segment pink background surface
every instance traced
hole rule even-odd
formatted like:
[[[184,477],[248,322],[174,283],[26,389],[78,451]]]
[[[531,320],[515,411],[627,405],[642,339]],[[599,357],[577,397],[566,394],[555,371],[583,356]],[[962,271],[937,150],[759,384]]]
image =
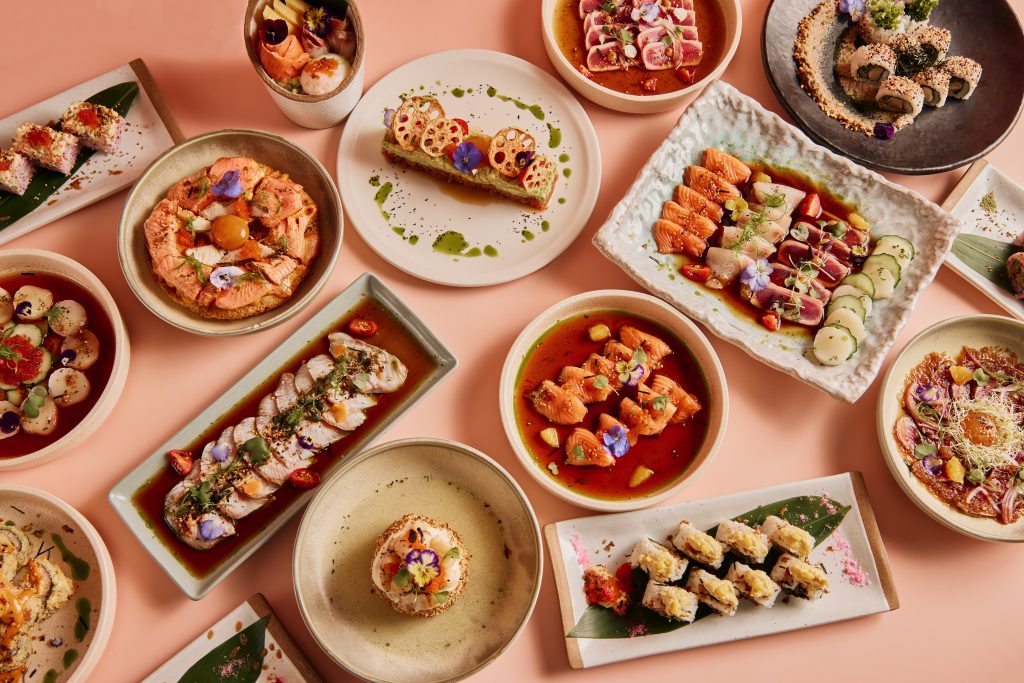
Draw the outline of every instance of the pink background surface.
[[[679,111],[645,117],[618,114],[583,101],[603,145],[603,187],[592,219],[572,247],[550,266],[520,281],[484,289],[461,290],[426,284],[399,272],[373,253],[350,226],[332,280],[311,307],[285,325],[250,337],[215,340],[188,335],[159,322],[133,297],[117,265],[116,232],[124,191],[7,245],[48,249],[76,258],[100,276],[122,308],[132,339],[132,366],[124,393],[112,416],[85,445],[44,467],[2,475],[3,481],[43,488],[64,498],[88,516],[106,539],[118,576],[118,611],[111,641],[92,681],[139,681],[253,592],[263,592],[324,677],[332,682],[349,678],[316,648],[298,613],[292,591],[291,561],[297,518],[205,599],[195,604],[178,591],[116,516],[105,497],[111,486],[363,271],[383,277],[457,354],[462,366],[440,389],[388,432],[384,440],[429,435],[463,441],[497,458],[524,487],[542,524],[585,514],[540,489],[518,464],[501,430],[496,397],[500,367],[516,333],[542,309],[570,295],[598,287],[636,289],[631,280],[599,256],[589,239],[677,118]],[[857,469],[865,475],[893,567],[902,607],[896,612],[820,628],[572,673],[567,664],[553,580],[547,562],[540,600],[523,637],[476,680],[607,681],[646,678],[709,680],[750,675],[765,680],[819,675],[831,681],[852,681],[882,670],[916,679],[953,680],[1019,672],[1022,547],[971,541],[931,521],[901,493],[884,464],[874,431],[878,381],[854,407],[841,404],[713,339],[730,381],[732,422],[716,462],[674,502]],[[187,136],[234,126],[285,134],[334,170],[341,128],[310,132],[290,124],[278,111],[248,63],[241,35],[243,0],[66,1],[5,3],[5,84],[0,116],[11,113],[139,56],[144,58]],[[362,1],[368,36],[366,86],[394,68],[436,49],[483,48],[515,54],[553,73],[539,37],[540,3],[520,0]],[[932,323],[960,314],[1001,311],[947,268],[940,270],[894,349]],[[781,111],[763,75],[758,41],[766,0],[745,0],[742,45],[723,79],[775,111]],[[1024,127],[1020,126],[988,159],[1006,173],[1024,183]],[[893,178],[940,203],[963,173],[956,171],[924,178]],[[1024,13],[1024,0],[1013,0],[1018,14]]]

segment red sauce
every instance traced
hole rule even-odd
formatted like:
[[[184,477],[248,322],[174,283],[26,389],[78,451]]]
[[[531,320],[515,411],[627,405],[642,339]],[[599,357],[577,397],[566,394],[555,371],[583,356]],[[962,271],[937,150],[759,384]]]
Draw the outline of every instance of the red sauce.
[[[681,78],[674,69],[651,71],[641,65],[627,70],[592,72],[589,78],[600,85],[625,94],[642,96],[664,94],[680,90],[708,76],[722,60],[725,50],[725,19],[717,0],[695,0],[694,7],[698,36],[703,45],[703,56],[700,63],[694,67],[694,79],[689,82]],[[579,0],[560,0],[554,11],[553,32],[557,43],[564,56],[577,69],[585,67],[587,54],[583,29],[583,20],[579,16]],[[648,87],[642,86],[643,82],[648,82]]]
[[[683,474],[704,442],[708,430],[709,400],[707,386],[701,369],[683,343],[668,330],[648,320],[623,311],[594,311],[561,322],[544,334],[528,353],[517,379],[515,404],[516,421],[524,443],[541,470],[564,486],[578,493],[597,498],[620,500],[642,497],[669,486]],[[600,353],[605,343],[589,341],[588,330],[592,325],[606,324],[616,339],[619,328],[627,324],[663,339],[674,352],[665,358],[657,372],[668,376],[697,398],[703,408],[691,420],[680,425],[669,425],[659,437],[644,437],[611,467],[578,467],[565,464],[564,444],[574,427],[578,426],[595,431],[601,412],[617,418],[622,397],[628,395],[635,397],[635,389],[614,393],[604,402],[590,404],[585,418],[579,425],[559,426],[550,423],[533,408],[529,395],[545,379],[555,380],[563,366],[582,364],[591,353]],[[629,488],[628,481],[639,464],[654,470],[654,475],[637,487]],[[560,447],[552,448],[540,438],[540,431],[553,426],[558,430]],[[557,466],[557,476],[548,467],[552,462]]]
[[[20,457],[35,452],[55,442],[73,430],[88,414],[104,391],[113,370],[115,351],[115,338],[112,324],[102,307],[93,295],[74,282],[57,276],[42,274],[24,273],[0,280],[0,286],[12,296],[22,286],[31,285],[50,290],[53,294],[54,302],[69,299],[77,301],[86,309],[88,323],[85,327],[96,335],[100,343],[100,358],[92,367],[84,371],[92,387],[88,399],[76,405],[58,408],[58,420],[56,429],[49,436],[33,435],[20,431],[14,436],[0,441],[0,458]],[[62,338],[51,331],[44,343],[59,345]],[[51,371],[59,367],[59,352],[54,354],[54,362]]]
[[[354,432],[318,455],[310,469],[325,478],[339,466],[346,455],[360,450],[366,445],[367,435],[406,400],[436,367],[436,361],[419,343],[404,326],[376,301],[367,299],[345,315],[332,323],[311,342],[270,376],[266,381],[189,443],[179,445],[197,456],[206,443],[217,438],[224,429],[256,414],[259,401],[276,386],[281,374],[296,371],[302,362],[318,354],[328,352],[327,333],[344,330],[351,319],[360,318],[371,320],[379,326],[379,333],[366,340],[397,356],[408,368],[409,374],[405,384],[397,393],[379,395],[377,405],[367,410],[367,421]],[[144,484],[133,496],[133,503],[152,531],[195,577],[203,578],[230,558],[255,533],[265,527],[297,498],[307,492],[286,484],[274,494],[273,499],[252,514],[236,523],[237,534],[206,551],[198,551],[181,542],[162,519],[165,494],[182,478],[168,467]]]

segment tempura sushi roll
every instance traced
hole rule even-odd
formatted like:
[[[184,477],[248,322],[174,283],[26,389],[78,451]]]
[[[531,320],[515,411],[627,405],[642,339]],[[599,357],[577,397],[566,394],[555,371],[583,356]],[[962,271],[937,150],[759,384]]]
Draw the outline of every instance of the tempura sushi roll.
[[[734,562],[724,578],[733,583],[740,595],[764,607],[769,608],[773,606],[782,588],[773,581],[765,571],[753,569],[747,565],[740,562]]]
[[[900,76],[892,76],[881,84],[876,97],[876,101],[879,107],[885,110],[916,117],[922,110],[924,103],[924,94],[921,87],[911,79]]]
[[[792,524],[782,518],[772,515],[767,517],[761,527],[762,531],[766,533],[774,545],[787,552],[801,559],[805,559],[809,556],[815,545],[813,536],[805,530]]]
[[[951,32],[945,28],[929,25],[919,25],[911,35],[925,53],[930,65],[944,60],[951,44]]]
[[[648,583],[642,598],[642,605],[666,618],[677,621],[692,622],[695,618],[699,602],[696,595],[680,587],[663,585],[652,580]]]
[[[26,156],[12,150],[0,149],[0,189],[17,195],[23,195],[27,188],[34,174],[34,168]]]
[[[955,56],[947,60],[942,67],[950,76],[949,95],[957,99],[966,100],[972,95],[978,84],[982,73],[982,66],[972,59],[960,56]]]
[[[771,547],[770,539],[767,534],[742,523],[731,520],[726,520],[719,524],[715,538],[728,549],[740,555],[757,564],[763,563]]]
[[[122,116],[112,109],[99,104],[79,101],[72,104],[64,114],[61,120],[61,130],[76,135],[84,146],[111,155],[118,149],[125,122]]]
[[[630,603],[630,593],[628,588],[623,586],[616,576],[610,573],[604,565],[593,565],[584,570],[583,576],[584,584],[584,592],[588,605],[597,605],[611,610],[616,614],[623,615],[628,611]]]
[[[14,150],[24,155],[38,165],[67,175],[71,172],[80,149],[80,143],[76,137],[68,133],[32,123],[24,123],[17,129],[12,146]]]
[[[943,107],[946,101],[950,85],[950,75],[943,69],[932,67],[916,73],[913,79],[921,88],[924,95],[925,106],[936,107]]]
[[[897,54],[890,46],[879,43],[862,45],[853,53],[850,63],[851,74],[856,78],[874,83],[879,83],[885,80],[895,73],[897,61]]]
[[[661,583],[670,583],[681,579],[686,570],[688,563],[686,559],[680,557],[668,548],[648,538],[644,538],[637,542],[630,556],[630,565],[634,568],[639,568],[646,572],[652,580]]]
[[[717,612],[726,616],[733,616],[738,606],[738,596],[737,591],[732,582],[719,578],[704,570],[698,569],[691,572],[686,585],[687,590],[696,595],[699,601],[709,606]]]
[[[673,545],[686,556],[695,561],[715,569],[720,568],[724,557],[724,548],[716,539],[694,527],[686,521],[682,521],[679,525],[677,531],[672,540]]]
[[[798,597],[810,600],[816,600],[823,595],[828,586],[828,579],[821,566],[813,565],[792,555],[783,554],[776,563],[769,577],[780,586]]]

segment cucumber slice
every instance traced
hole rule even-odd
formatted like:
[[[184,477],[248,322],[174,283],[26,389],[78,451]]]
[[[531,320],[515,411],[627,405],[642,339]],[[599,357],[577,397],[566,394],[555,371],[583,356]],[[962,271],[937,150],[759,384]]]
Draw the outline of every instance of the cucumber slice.
[[[910,265],[916,254],[913,244],[908,240],[902,237],[894,235],[885,235],[878,238],[876,245],[872,253],[874,255],[888,254],[894,257],[899,264],[901,270],[905,270]]]
[[[859,347],[863,342],[866,336],[866,330],[863,321],[851,310],[844,308],[839,308],[829,313],[824,322],[825,326],[838,325],[848,330],[854,337]]]
[[[842,280],[841,285],[849,285],[857,288],[870,297],[874,299],[875,291],[874,282],[863,273],[855,273],[848,276]]]
[[[840,296],[831,300],[828,305],[827,312],[830,314],[836,310],[847,309],[853,312],[862,322],[866,317],[867,313],[864,305],[861,301],[859,297],[851,296]]]
[[[832,293],[832,297],[830,301],[843,296],[853,296],[859,299],[865,308],[866,316],[870,316],[872,312],[873,306],[871,298],[861,289],[852,285],[843,284],[837,287]]]
[[[16,405],[21,405],[25,398],[25,393],[22,389],[16,388],[6,390],[6,400]]]
[[[5,392],[18,389],[18,386],[6,384],[0,381],[0,392]],[[18,403],[17,401],[13,403]]]
[[[43,342],[44,334],[37,325],[30,323],[21,323],[14,326],[10,336],[21,336],[27,338],[34,346],[41,346]]]
[[[865,264],[863,270],[867,270],[869,264],[883,267],[891,271],[897,283],[902,279],[902,269],[897,259],[893,256],[889,254],[874,254],[865,260]]]
[[[838,366],[856,354],[857,346],[856,338],[848,330],[836,324],[820,328],[816,334],[812,346],[812,352],[816,360],[823,365],[830,366]]]
[[[887,255],[871,256],[866,260],[862,272],[873,282],[875,293],[872,297],[875,301],[890,298],[899,280],[889,266],[888,262],[896,263],[893,257]],[[871,259],[879,259],[873,263]]]
[[[23,383],[29,385],[37,384],[45,380],[52,366],[53,360],[53,355],[45,348],[41,350],[43,355],[39,370],[36,376]]]

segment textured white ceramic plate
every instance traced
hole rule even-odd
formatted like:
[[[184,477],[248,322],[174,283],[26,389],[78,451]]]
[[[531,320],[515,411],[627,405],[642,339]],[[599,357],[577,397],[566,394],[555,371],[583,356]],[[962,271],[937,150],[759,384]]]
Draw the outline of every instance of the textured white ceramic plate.
[[[992,519],[967,515],[947,505],[931,493],[912,473],[902,458],[901,451],[894,437],[894,424],[901,415],[906,377],[930,352],[943,353],[954,358],[963,347],[1001,346],[1014,352],[1019,359],[1024,359],[1024,323],[1006,317],[993,315],[972,315],[953,318],[928,327],[911,340],[893,361],[885,376],[879,396],[876,417],[879,442],[889,468],[900,487],[914,503],[933,519],[963,534],[987,540],[998,541],[1024,542],[1024,518],[1009,526]]]
[[[812,551],[811,560],[823,563],[830,579],[829,592],[816,602],[781,598],[770,610],[742,601],[735,617],[710,616],[673,632],[620,639],[565,639],[570,662],[574,668],[584,668],[651,655],[812,627],[897,609],[899,605],[886,555],[860,473],[843,474],[781,485],[655,509],[569,520],[545,526],[545,535],[551,553],[562,612],[564,630],[567,634],[586,609],[578,547],[584,550],[592,563],[603,563],[612,570],[625,561],[635,542],[645,536],[661,538],[670,533],[683,518],[700,528],[710,528],[722,521],[760,506],[797,496],[823,495],[852,508],[835,532],[847,540],[849,557],[857,561],[868,577],[868,584],[858,587],[845,579],[842,568],[846,557],[835,535]]]
[[[651,292],[663,298],[706,325],[716,336],[735,344],[755,358],[850,403],[855,402],[875,378],[886,355],[910,315],[922,290],[930,283],[950,247],[959,227],[956,220],[922,197],[814,144],[805,134],[720,80],[714,83],[687,110],[593,239],[598,249]],[[672,257],[657,254],[650,230],[687,166],[698,162],[703,149],[716,146],[744,159],[758,159],[772,166],[794,169],[829,187],[834,193],[853,203],[872,225],[873,234],[895,234],[908,238],[918,253],[892,298],[878,303],[867,323],[868,336],[853,359],[838,367],[823,367],[810,356],[810,335],[794,336],[769,332],[751,315],[739,313],[719,294],[678,274]]]
[[[46,558],[58,565],[75,584],[75,592],[70,601],[43,624],[36,633],[43,638],[35,642],[35,653],[30,660],[30,671],[35,672],[35,677],[27,680],[61,683],[85,683],[98,662],[108,642],[116,613],[116,586],[113,565],[108,551],[100,535],[88,520],[70,505],[53,495],[33,488],[0,484],[0,523],[12,522],[28,534],[35,547],[35,554]],[[78,623],[86,624],[88,629],[75,629]],[[67,556],[62,558],[61,544],[67,551]],[[65,656],[71,660],[70,666],[64,666]],[[77,572],[72,569],[69,559],[78,567]],[[53,679],[48,675],[51,670],[55,673]],[[54,647],[53,640],[61,644]]]
[[[460,443],[435,439],[411,439],[386,443],[362,454],[323,484],[305,514],[297,535],[293,564],[293,579],[300,612],[313,637],[328,655],[348,671],[366,680],[417,683],[457,680],[478,672],[514,643],[529,619],[541,588],[543,553],[538,522],[524,493],[508,473],[488,456]],[[450,525],[460,536],[469,555],[467,584],[449,610],[428,619],[399,614],[371,590],[370,565],[376,539],[392,522],[406,514],[421,514]]]
[[[583,108],[560,82],[532,64],[512,56],[484,50],[461,50],[429,55],[405,65],[380,79],[365,95],[349,117],[338,150],[337,181],[349,218],[366,243],[392,265],[430,282],[459,286],[482,286],[518,279],[550,263],[573,242],[591,215],[600,186],[601,166],[597,136]],[[536,137],[538,150],[557,161],[560,174],[548,209],[537,211],[513,202],[439,181],[422,173],[388,163],[380,152],[384,110],[399,106],[401,94],[437,96],[448,116],[466,119],[471,129],[492,134],[507,126],[519,126]],[[462,234],[470,249],[484,250],[487,245],[497,250],[497,256],[455,256],[433,250],[434,241],[449,230]],[[369,183],[373,177],[394,188],[380,204],[375,200],[380,188]],[[550,147],[549,125],[561,130],[561,143],[556,147]],[[508,98],[541,108],[544,121]],[[466,91],[462,98],[451,94],[457,89]],[[559,155],[568,155],[567,161],[558,161]]]
[[[962,235],[978,235],[999,241],[1010,242],[1024,229],[1024,188],[983,159],[973,163],[943,204],[943,208],[959,220]],[[1011,315],[1024,322],[1024,303],[973,269],[951,251],[945,260],[947,265]],[[991,192],[998,207],[993,211],[985,210],[981,205],[981,199]]]

